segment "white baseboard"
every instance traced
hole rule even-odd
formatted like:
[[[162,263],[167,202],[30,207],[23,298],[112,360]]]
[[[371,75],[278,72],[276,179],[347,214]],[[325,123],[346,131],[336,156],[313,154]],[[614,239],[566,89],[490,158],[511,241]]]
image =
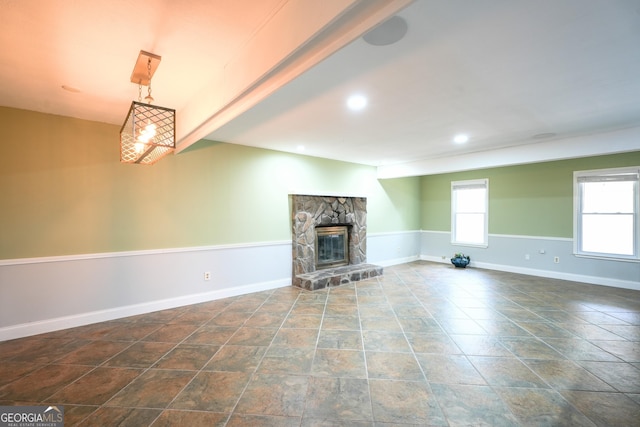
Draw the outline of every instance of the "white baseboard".
[[[640,290],[640,283],[636,282],[594,276],[582,275],[545,270],[525,268],[513,266],[479,262],[474,262],[468,266],[492,270],[508,272],[533,276],[557,279],[590,284],[620,288],[635,290]],[[441,257],[422,255],[418,258],[421,260],[449,264],[450,260],[448,258],[443,260]]]
[[[419,256],[415,256],[405,257],[387,260],[386,260],[379,262],[373,263],[383,267],[387,267],[395,265],[403,264],[419,260]]]
[[[287,278],[279,280],[257,283],[196,294],[132,305],[62,317],[21,324],[0,328],[0,342],[2,341],[25,337],[75,327],[158,311],[211,301],[256,292],[291,286],[291,278]]]
[[[448,258],[444,258],[436,256],[423,255],[419,255],[419,260],[433,262],[448,264],[450,264],[450,259]]]

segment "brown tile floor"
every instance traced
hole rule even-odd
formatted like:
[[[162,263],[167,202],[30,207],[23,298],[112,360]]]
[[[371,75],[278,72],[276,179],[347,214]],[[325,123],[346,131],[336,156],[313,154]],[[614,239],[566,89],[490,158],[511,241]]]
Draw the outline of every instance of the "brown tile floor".
[[[315,426],[466,425],[625,426],[640,425],[640,292],[475,269],[460,270],[443,264],[419,262],[386,268],[384,276],[346,286],[313,292],[286,288],[153,313],[0,343],[0,405],[53,404],[65,406],[65,426],[171,426]]]

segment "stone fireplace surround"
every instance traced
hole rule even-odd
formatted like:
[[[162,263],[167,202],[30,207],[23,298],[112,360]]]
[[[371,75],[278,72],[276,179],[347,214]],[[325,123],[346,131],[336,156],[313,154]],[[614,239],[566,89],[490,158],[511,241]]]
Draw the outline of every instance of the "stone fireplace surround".
[[[366,263],[366,236],[367,232],[366,219],[367,210],[365,197],[318,196],[291,194],[292,216],[292,284],[303,289],[312,290],[322,289],[328,286],[337,286],[381,275],[383,271],[382,267]],[[315,228],[329,225],[347,225],[349,229],[349,265],[321,270],[316,269],[315,250]]]

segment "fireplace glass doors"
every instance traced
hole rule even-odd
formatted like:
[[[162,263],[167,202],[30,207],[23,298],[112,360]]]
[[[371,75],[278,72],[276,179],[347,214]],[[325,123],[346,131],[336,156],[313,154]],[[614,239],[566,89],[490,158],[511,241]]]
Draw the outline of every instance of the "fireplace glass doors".
[[[331,226],[329,227],[316,227],[315,254],[316,252],[316,268],[318,269],[349,265],[348,246],[348,226]]]

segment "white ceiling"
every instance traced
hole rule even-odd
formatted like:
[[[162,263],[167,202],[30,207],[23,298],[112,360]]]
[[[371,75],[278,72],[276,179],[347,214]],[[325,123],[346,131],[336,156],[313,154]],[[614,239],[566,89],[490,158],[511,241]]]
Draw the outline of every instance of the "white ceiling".
[[[132,100],[138,97],[137,86],[129,81],[140,49],[163,56],[152,82],[153,95],[158,104],[178,110],[189,102],[207,82],[210,71],[224,65],[260,25],[274,13],[283,0],[206,1],[201,0],[0,0],[0,105],[122,125]],[[62,90],[63,85],[78,89],[79,93]]]
[[[324,0],[134,1],[0,0],[0,105],[112,123],[120,125],[138,88],[128,80],[140,48],[163,56],[152,85],[155,103],[178,110],[179,152],[201,138],[291,152],[304,145],[304,154],[377,166],[381,176],[399,176],[548,159],[640,150],[640,0],[553,0],[531,1],[479,0],[418,0],[405,8],[402,0],[391,2],[367,0]],[[371,46],[357,35],[396,12],[408,22],[408,32],[401,41],[387,46]],[[316,58],[273,84],[265,78],[304,51]],[[318,55],[318,43],[341,31],[340,18],[355,29]],[[368,107],[358,113],[347,110],[345,99],[354,92],[368,96]],[[227,114],[239,94],[253,93],[257,96]],[[378,10],[361,19],[352,11],[375,4]],[[234,86],[236,76],[243,66],[255,74]],[[458,132],[470,135],[467,144],[456,144],[451,141]],[[273,62],[259,62],[273,49]],[[62,84],[79,89],[79,93],[61,89]],[[539,139],[536,135],[552,133],[556,136]],[[276,30],[279,38],[263,37]],[[271,43],[251,43],[261,38]],[[476,157],[479,162],[459,162]]]

